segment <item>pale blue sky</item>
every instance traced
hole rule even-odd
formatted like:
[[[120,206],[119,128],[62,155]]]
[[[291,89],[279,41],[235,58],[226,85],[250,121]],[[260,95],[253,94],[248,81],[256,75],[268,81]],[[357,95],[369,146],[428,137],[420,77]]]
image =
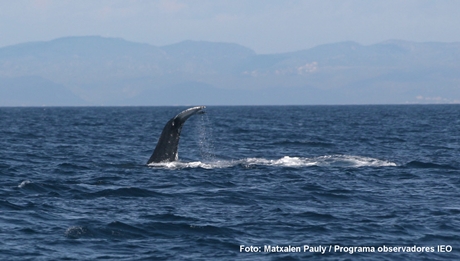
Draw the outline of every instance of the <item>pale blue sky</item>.
[[[199,40],[237,43],[253,49],[258,53],[275,53],[293,51],[310,48],[321,44],[345,41],[354,41],[367,45],[391,39],[397,39],[422,42],[427,41],[456,42],[460,40],[460,1],[453,0],[283,0],[124,0],[0,0],[0,47],[30,41],[46,41],[65,36],[97,35],[109,37],[120,37],[130,41],[147,43],[159,46],[187,40]]]

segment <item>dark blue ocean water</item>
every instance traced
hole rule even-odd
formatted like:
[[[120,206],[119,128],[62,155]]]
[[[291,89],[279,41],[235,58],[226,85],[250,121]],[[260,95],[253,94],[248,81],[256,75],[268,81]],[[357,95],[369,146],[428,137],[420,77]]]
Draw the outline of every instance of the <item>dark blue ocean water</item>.
[[[0,260],[303,260],[308,258],[312,260],[460,260],[460,105],[338,106],[208,107],[206,114],[194,116],[184,124],[179,151],[180,162],[145,166],[166,121],[187,107],[43,108],[0,108]],[[265,252],[266,245],[271,248],[299,247],[302,252],[286,253]],[[326,248],[325,253],[312,253],[308,250],[320,250]],[[245,252],[252,249],[261,253]]]

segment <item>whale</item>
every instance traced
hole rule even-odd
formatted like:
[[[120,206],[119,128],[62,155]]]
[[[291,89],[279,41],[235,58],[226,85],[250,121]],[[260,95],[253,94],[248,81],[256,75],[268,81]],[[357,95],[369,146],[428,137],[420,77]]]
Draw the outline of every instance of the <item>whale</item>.
[[[179,143],[180,135],[183,125],[187,119],[194,115],[198,113],[204,113],[205,106],[195,106],[187,109],[181,112],[167,122],[163,129],[153,153],[147,162],[147,164],[153,163],[170,162],[178,160],[178,147]]]

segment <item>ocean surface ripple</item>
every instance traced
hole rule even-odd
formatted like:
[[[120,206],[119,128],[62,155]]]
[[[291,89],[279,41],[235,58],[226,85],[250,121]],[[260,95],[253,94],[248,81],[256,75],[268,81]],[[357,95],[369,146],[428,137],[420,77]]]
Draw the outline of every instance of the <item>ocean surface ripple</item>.
[[[258,106],[208,107],[207,113],[190,118],[183,127],[178,162],[146,164],[165,123],[185,107],[0,108],[0,242],[0,260],[303,260],[307,258],[314,260],[460,260],[460,105],[407,105],[377,106]],[[280,248],[301,247],[301,252],[273,252]],[[325,253],[304,252],[306,245],[311,250],[325,248]],[[363,247],[374,248],[374,252],[362,253]]]

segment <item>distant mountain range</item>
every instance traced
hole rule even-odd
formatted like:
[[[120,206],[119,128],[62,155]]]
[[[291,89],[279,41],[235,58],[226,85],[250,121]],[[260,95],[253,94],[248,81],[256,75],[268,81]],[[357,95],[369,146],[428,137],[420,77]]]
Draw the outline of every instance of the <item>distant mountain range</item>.
[[[126,41],[121,38],[85,37],[67,37],[45,42],[32,42],[0,48],[0,106],[42,106],[117,105],[255,105],[310,104],[383,104],[406,103],[460,103],[460,43],[419,43],[394,40],[366,46],[351,42],[345,42],[323,45],[301,51],[277,54],[257,54],[252,50],[237,44],[194,41],[186,41],[162,47]]]

